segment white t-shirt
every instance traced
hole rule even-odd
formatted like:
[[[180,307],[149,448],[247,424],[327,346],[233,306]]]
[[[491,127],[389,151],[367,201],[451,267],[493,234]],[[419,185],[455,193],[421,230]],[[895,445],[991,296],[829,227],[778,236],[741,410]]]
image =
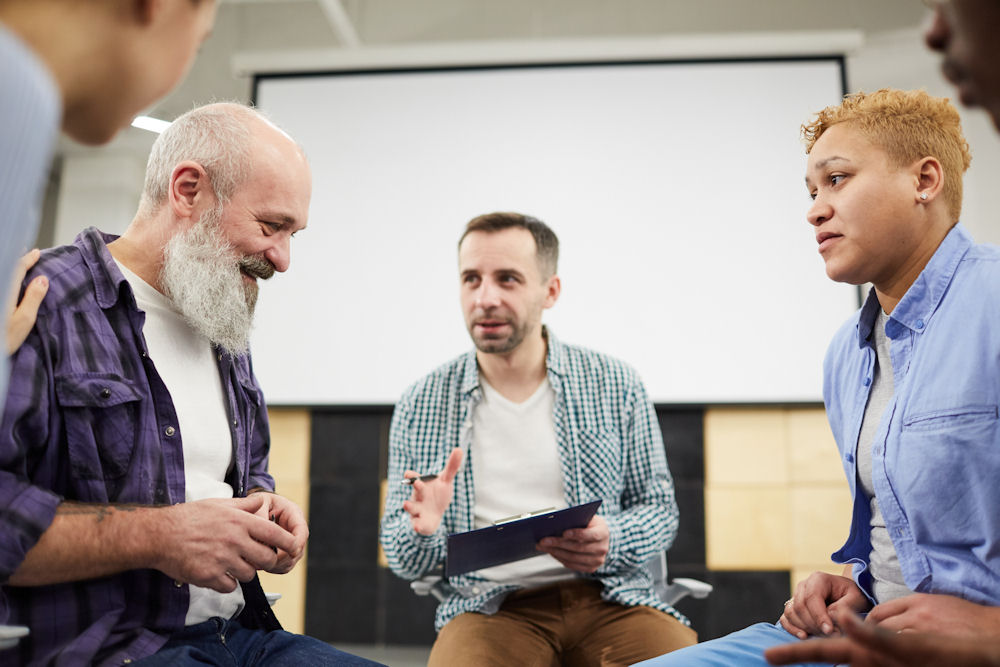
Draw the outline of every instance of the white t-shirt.
[[[181,438],[185,477],[185,502],[210,498],[233,498],[233,488],[224,481],[232,460],[233,448],[225,399],[214,351],[209,341],[189,326],[165,296],[118,262],[119,267],[132,288],[139,308],[146,313],[143,331],[149,354],[172,399],[178,420],[178,431]],[[193,625],[214,617],[231,618],[240,612],[244,605],[242,590],[238,585],[232,593],[223,594],[207,588],[189,585],[190,603],[184,624]]]
[[[480,376],[483,397],[473,412],[473,435],[470,454],[475,490],[475,528],[481,528],[492,524],[495,520],[548,508],[560,509],[566,507],[561,460],[554,428],[554,409],[555,393],[547,379],[543,381],[534,394],[522,403],[515,403],[502,396]],[[533,587],[573,578],[575,574],[546,553],[535,557],[481,570],[477,573],[491,581]]]

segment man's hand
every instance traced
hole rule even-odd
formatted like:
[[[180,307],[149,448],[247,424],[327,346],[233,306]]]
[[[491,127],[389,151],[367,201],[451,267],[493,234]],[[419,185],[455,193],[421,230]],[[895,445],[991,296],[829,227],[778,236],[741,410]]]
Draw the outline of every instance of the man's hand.
[[[882,629],[898,632],[911,631],[928,632],[958,637],[980,638],[986,636],[1000,636],[1000,609],[979,605],[957,597],[938,594],[913,594],[875,606],[868,615],[864,623],[875,625]]]
[[[20,347],[35,324],[38,309],[40,304],[47,292],[49,285],[46,276],[37,276],[27,285],[24,295],[20,303],[16,302],[20,287],[28,270],[36,263],[40,256],[40,251],[35,248],[20,258],[17,264],[11,285],[6,316],[7,328],[7,354],[11,355]]]
[[[284,574],[290,571],[302,557],[309,534],[308,525],[301,509],[293,502],[288,499],[271,492],[263,491],[250,493],[251,497],[263,496],[264,501],[256,514],[268,520],[276,523],[294,536],[295,543],[292,551],[277,548],[277,562],[273,568],[266,569],[271,573]]]
[[[779,620],[783,628],[798,638],[803,639],[810,635],[829,635],[835,632],[835,625],[829,613],[842,610],[863,611],[869,608],[870,603],[863,593],[851,578],[820,572],[815,572],[797,585],[792,599],[787,603]]]
[[[564,532],[561,537],[550,537],[542,539],[538,545],[538,549],[552,556],[566,567],[572,570],[585,573],[593,573],[603,565],[608,554],[610,534],[606,521],[596,514],[585,528],[571,529]]]
[[[413,491],[410,499],[403,502],[403,509],[410,515],[413,528],[422,535],[432,535],[437,529],[445,512],[453,498],[453,482],[463,460],[463,449],[454,447],[443,470],[439,473],[436,479],[425,482],[418,479],[413,482]],[[421,473],[409,470],[404,473],[404,477],[418,477]]]
[[[968,639],[944,636],[935,634],[890,632],[874,624],[864,623],[851,612],[834,612],[833,617],[846,636],[789,643],[765,650],[765,658],[773,665],[789,665],[807,662],[821,662],[852,665],[851,667],[935,667],[942,665],[953,667],[980,667],[988,665],[1000,665],[1000,639],[996,635],[985,639],[981,637],[974,641]]]
[[[154,525],[150,527],[153,566],[178,581],[210,588],[223,593],[234,591],[238,581],[251,581],[258,570],[272,571],[279,565],[279,552],[296,553],[301,539],[284,527],[256,513],[269,506],[268,494],[259,493],[247,498],[227,499],[210,499],[178,504],[160,509]]]

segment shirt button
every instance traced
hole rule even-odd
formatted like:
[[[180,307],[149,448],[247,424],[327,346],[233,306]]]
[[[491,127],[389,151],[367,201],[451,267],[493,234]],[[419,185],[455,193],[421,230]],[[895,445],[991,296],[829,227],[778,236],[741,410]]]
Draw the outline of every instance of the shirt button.
[[[167,437],[171,437],[175,435],[176,432],[174,427],[170,426],[169,426],[165,428],[164,432]]]
[[[480,588],[478,587],[473,587],[472,589],[472,593],[476,595],[480,594]]]
[[[232,423],[235,428],[238,424],[238,421],[234,419]]]
[[[924,322],[922,319],[918,319],[915,323],[915,327],[918,329],[922,329],[924,326]]]
[[[106,399],[110,397],[111,395],[111,391],[109,388],[105,387],[100,390],[99,394],[101,398]]]
[[[183,586],[183,582],[182,582],[178,580],[174,580],[173,584],[174,582],[175,587],[180,588]]]
[[[870,386],[871,382],[871,378],[865,378],[863,382],[863,385],[866,387]]]
[[[128,664],[132,663],[132,659],[127,657],[123,659],[123,664]]]

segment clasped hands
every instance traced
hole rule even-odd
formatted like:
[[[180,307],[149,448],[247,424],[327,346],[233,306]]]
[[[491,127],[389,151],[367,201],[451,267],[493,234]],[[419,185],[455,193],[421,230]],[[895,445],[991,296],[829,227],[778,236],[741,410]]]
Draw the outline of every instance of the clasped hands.
[[[431,535],[436,531],[453,497],[454,481],[463,461],[463,449],[454,447],[444,467],[434,480],[424,481],[418,478],[420,473],[410,470],[404,472],[404,478],[417,478],[412,484],[413,490],[409,500],[404,501],[403,508],[409,515],[414,530],[421,535]],[[579,572],[591,573],[603,566],[609,550],[610,532],[606,522],[602,517],[595,515],[585,528],[567,530],[559,537],[544,538],[537,546],[539,550],[552,556],[566,567]]]
[[[257,491],[244,498],[228,499],[211,499],[179,504],[166,508],[157,541],[161,546],[154,566],[175,580],[210,588],[223,593],[233,591],[239,582],[251,581],[259,569],[278,574],[288,573],[302,557],[309,533],[308,526],[300,508],[290,500],[269,492]]]
[[[976,604],[953,596],[937,594],[913,594],[875,605],[862,622],[855,614],[870,605],[851,578],[816,572],[798,585],[794,596],[786,605],[780,621],[786,630],[800,638],[810,635],[831,638],[791,643],[769,649],[764,656],[775,665],[820,661],[825,662],[849,663],[854,667],[895,667],[905,665],[952,664],[956,665],[993,664],[984,662],[985,654],[977,642],[1000,633],[1000,621],[997,609]],[[1000,661],[1000,644],[989,647],[989,657]]]

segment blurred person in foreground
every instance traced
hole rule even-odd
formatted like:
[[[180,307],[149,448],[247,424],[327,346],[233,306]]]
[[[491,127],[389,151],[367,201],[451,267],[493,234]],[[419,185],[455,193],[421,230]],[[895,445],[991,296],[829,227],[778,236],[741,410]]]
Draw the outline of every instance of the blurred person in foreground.
[[[106,143],[137,114],[170,91],[189,69],[198,48],[210,33],[216,14],[216,0],[0,0],[0,161],[0,278],[0,298],[7,331],[7,353],[15,350],[32,326],[39,302],[47,290],[47,276],[39,275],[27,286],[24,298],[18,303],[19,280],[38,257],[34,251],[20,263],[16,259],[28,250],[38,234],[41,199],[60,126],[71,138],[86,144]],[[0,355],[0,410],[6,398],[8,377],[7,355]]]

